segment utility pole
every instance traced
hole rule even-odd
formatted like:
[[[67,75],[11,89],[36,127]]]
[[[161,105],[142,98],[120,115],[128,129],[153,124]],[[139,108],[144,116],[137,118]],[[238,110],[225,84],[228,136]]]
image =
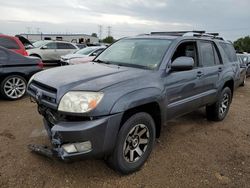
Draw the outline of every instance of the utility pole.
[[[107,27],[108,31],[108,37],[111,36],[111,28],[113,27],[109,26]]]
[[[99,40],[103,39],[102,38],[103,26],[101,25],[97,26],[99,27]]]
[[[31,31],[31,27],[26,27],[27,32],[29,35]]]
[[[38,27],[36,28],[37,34],[40,34],[40,28]]]

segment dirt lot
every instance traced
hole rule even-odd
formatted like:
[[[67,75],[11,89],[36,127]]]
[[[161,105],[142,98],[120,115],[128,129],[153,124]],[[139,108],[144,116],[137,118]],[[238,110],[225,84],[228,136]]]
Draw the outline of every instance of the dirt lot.
[[[26,146],[30,143],[48,144],[47,138],[43,131],[42,120],[36,110],[36,105],[29,102],[28,98],[13,102],[4,101],[0,99],[0,187],[100,187],[206,187],[250,187],[250,115],[249,111],[250,107],[250,82],[246,87],[237,89],[228,117],[223,122],[217,123],[207,122],[205,116],[204,110],[198,111],[169,123],[167,127],[164,127],[161,137],[156,144],[153,152],[150,158],[142,170],[134,174],[127,176],[121,176],[111,170],[105,165],[103,161],[91,160],[72,163],[68,164],[38,156],[29,152]]]

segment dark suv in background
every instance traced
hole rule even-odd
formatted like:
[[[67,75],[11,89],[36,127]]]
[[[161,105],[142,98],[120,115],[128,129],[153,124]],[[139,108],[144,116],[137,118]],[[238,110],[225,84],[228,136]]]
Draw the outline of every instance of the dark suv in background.
[[[121,173],[126,174],[133,172],[141,168],[151,153],[156,138],[160,136],[162,125],[172,119],[195,110],[201,107],[206,107],[207,119],[214,121],[221,121],[226,117],[231,103],[235,87],[239,81],[239,65],[233,45],[214,34],[209,34],[198,32],[162,32],[121,39],[106,49],[92,62],[75,66],[55,68],[38,73],[30,81],[28,85],[28,94],[37,102],[39,113],[43,116],[46,129],[53,145],[52,151],[37,145],[30,145],[30,149],[46,155],[54,154],[64,160],[71,160],[79,158],[96,157],[105,159],[111,167]]]

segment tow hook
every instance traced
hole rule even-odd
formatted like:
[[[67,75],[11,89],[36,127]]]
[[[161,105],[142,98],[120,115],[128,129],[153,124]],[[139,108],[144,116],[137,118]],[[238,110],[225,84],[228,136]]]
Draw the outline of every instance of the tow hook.
[[[54,149],[49,149],[47,146],[34,144],[30,144],[28,145],[28,149],[29,149],[33,152],[40,155],[50,158],[53,158],[58,157],[58,154],[56,150]]]

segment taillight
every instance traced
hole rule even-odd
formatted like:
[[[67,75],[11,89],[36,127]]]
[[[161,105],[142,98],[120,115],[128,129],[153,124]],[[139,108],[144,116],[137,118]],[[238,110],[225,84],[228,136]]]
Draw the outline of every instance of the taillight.
[[[43,69],[44,65],[42,61],[41,61],[36,65],[40,68]]]

